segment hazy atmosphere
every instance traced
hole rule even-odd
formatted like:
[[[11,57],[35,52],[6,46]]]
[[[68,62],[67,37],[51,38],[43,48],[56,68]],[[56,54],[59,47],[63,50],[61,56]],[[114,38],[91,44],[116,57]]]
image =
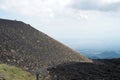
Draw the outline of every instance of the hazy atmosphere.
[[[43,32],[59,41],[64,43],[74,49],[78,48],[83,49],[118,49],[120,46],[120,0],[0,0],[0,17],[3,18],[7,19],[18,20],[23,21],[33,26],[37,29]]]
[[[0,0],[0,80],[120,80],[120,22],[120,0]]]

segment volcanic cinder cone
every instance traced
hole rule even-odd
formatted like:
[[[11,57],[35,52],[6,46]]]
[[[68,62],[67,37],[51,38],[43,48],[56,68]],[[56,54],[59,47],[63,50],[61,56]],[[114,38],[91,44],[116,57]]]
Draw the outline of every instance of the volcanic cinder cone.
[[[57,41],[45,34],[35,29],[28,24],[26,24],[20,21],[16,21],[0,19],[0,62],[3,63],[9,64],[21,67],[25,69],[30,69],[39,68],[44,66],[55,65],[64,63],[75,62],[92,62],[91,60],[81,55],[68,47]]]

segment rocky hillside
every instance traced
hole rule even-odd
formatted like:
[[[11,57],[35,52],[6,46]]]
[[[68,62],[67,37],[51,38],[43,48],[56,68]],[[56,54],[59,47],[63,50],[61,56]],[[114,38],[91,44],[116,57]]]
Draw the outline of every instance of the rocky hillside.
[[[45,34],[35,29],[31,26],[20,21],[16,21],[0,19],[0,62],[3,63],[14,65],[25,69],[35,69],[40,68],[44,66],[54,66],[58,64],[72,62],[92,62],[91,60],[81,55],[68,47],[57,41]]]

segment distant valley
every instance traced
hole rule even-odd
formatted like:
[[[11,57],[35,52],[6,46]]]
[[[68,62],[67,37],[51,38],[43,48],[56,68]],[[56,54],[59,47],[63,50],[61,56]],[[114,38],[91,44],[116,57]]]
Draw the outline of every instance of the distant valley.
[[[120,58],[120,51],[118,50],[83,50],[77,49],[75,50],[81,53],[81,54],[92,59],[109,59],[116,58]]]

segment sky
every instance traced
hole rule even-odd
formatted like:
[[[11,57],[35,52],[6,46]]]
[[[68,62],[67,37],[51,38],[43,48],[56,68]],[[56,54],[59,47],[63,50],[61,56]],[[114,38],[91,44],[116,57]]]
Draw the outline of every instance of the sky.
[[[79,49],[77,48],[84,49],[119,49],[120,45],[120,0],[0,0],[0,18],[16,20],[21,21],[23,21],[31,25],[35,28],[43,32],[57,40],[65,44],[74,49]]]

